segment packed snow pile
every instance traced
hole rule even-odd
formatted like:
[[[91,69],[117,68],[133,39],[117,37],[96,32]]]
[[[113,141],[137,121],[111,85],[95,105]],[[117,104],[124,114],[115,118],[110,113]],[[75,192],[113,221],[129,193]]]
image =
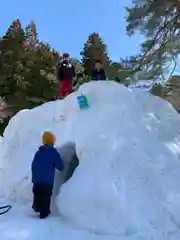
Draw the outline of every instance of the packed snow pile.
[[[80,163],[73,175],[62,187],[57,198],[57,206],[62,216],[80,228],[87,229],[100,234],[111,234],[127,236],[131,239],[156,239],[160,240],[169,239],[179,239],[180,233],[180,117],[167,102],[139,90],[131,90],[117,83],[108,81],[86,83],[76,92],[61,101],[50,102],[32,110],[25,110],[18,113],[10,122],[4,133],[4,138],[1,144],[0,154],[0,193],[2,197],[10,197],[20,201],[28,202],[32,199],[31,188],[31,175],[30,168],[33,157],[40,144],[43,131],[49,130],[55,133],[57,137],[57,148],[69,142],[74,142],[78,158]],[[76,97],[83,92],[88,97],[90,108],[85,110],[79,110]]]

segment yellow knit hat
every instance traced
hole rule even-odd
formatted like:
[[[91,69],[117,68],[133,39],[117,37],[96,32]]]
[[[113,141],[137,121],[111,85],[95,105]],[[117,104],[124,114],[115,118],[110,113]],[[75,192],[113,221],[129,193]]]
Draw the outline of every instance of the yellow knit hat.
[[[43,144],[45,144],[54,145],[56,142],[56,138],[54,134],[50,132],[46,131],[43,133],[42,140]]]

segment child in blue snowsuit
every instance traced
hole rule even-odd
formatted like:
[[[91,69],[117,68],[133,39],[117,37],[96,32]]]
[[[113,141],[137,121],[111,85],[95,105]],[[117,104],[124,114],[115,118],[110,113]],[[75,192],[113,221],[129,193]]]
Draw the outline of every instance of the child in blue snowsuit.
[[[64,168],[64,165],[62,160],[59,154],[54,146],[56,139],[54,135],[52,133],[48,132],[44,132],[43,137],[43,144],[36,153],[33,160],[31,168],[32,172],[33,194],[33,203],[32,207],[34,211],[40,213],[40,218],[42,219],[47,217],[50,213],[50,209],[51,199],[54,182],[55,169],[57,169],[61,172]]]

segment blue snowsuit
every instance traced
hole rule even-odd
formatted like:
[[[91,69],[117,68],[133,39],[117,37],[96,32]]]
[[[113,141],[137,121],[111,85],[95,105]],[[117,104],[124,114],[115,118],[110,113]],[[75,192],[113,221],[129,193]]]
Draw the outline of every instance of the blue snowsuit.
[[[64,168],[64,165],[59,153],[57,152],[56,148],[52,145],[42,145],[36,153],[33,160],[31,168],[32,172],[33,193],[34,195],[33,205],[32,207],[35,212],[39,212],[40,214],[40,218],[44,218],[48,216],[50,212],[50,209],[51,197],[54,183],[55,169],[57,169],[61,172]]]
[[[57,169],[60,171],[62,171],[64,167],[63,161],[62,160],[59,154],[53,145],[42,145],[36,153],[34,159],[32,163],[32,182],[35,184],[41,184],[46,185],[52,188],[53,188],[54,182],[55,169]]]

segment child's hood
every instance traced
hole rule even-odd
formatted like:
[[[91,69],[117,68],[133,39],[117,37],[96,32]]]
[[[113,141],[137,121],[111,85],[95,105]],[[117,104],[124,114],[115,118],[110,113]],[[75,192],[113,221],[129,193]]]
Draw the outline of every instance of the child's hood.
[[[54,148],[54,146],[49,144],[44,144],[46,145],[42,145],[39,147],[39,151],[42,151]]]

